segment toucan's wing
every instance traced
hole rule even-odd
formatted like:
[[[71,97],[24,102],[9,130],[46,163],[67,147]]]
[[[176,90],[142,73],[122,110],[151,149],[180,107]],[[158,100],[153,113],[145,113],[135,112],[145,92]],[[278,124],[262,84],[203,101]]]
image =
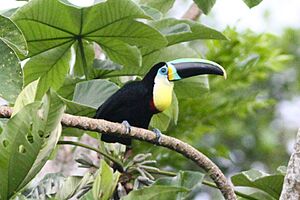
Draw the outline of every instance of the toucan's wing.
[[[135,103],[137,103],[143,99],[147,94],[147,89],[145,89],[140,81],[136,81],[138,82],[131,82],[125,85],[105,101],[98,109],[96,113],[95,118],[102,119],[110,120],[114,120],[114,118],[124,110],[131,106],[135,105]]]

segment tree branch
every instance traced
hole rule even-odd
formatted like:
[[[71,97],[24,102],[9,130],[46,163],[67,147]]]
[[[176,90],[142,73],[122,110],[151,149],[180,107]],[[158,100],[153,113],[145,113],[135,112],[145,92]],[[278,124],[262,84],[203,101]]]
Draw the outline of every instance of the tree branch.
[[[122,124],[110,122],[105,120],[99,119],[93,119],[86,117],[70,115],[71,114],[64,114],[61,122],[63,126],[70,127],[74,127],[85,130],[95,131],[104,134],[109,134],[126,137],[134,138],[143,141],[162,146],[175,151],[183,155],[187,158],[193,161],[200,167],[204,169],[215,183],[222,193],[225,199],[232,200],[236,200],[236,198],[233,187],[227,180],[226,178],[219,168],[208,158],[203,154],[190,145],[170,136],[162,135],[158,143],[156,141],[156,135],[154,132],[144,129],[140,128],[132,127],[130,133],[126,134],[126,127]],[[9,118],[12,113],[12,108],[5,106],[0,106],[0,118]]]
[[[201,9],[199,9],[199,7],[194,3],[193,3],[182,17],[184,19],[189,19],[194,21],[198,19],[202,13]]]
[[[287,171],[284,182],[282,192],[280,198],[280,200],[296,200],[300,199],[300,128],[297,135],[296,142],[296,143],[294,147],[294,151],[291,156],[288,164]]]

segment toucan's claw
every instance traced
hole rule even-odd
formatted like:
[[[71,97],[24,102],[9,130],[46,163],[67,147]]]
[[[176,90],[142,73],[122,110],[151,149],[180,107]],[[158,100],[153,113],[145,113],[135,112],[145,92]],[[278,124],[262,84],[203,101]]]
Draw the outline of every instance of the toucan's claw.
[[[121,123],[125,126],[126,130],[126,134],[129,134],[131,131],[131,126],[127,120],[125,120]]]
[[[154,128],[153,131],[156,135],[156,137],[155,142],[158,143],[159,143],[161,138],[162,134],[160,130],[156,128]]]

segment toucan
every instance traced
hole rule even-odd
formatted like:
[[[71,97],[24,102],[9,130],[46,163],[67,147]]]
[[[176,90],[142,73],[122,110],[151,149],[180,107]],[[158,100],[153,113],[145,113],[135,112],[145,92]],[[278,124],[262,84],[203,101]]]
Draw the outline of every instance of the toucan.
[[[171,104],[174,81],[198,75],[208,74],[212,74],[224,76],[226,79],[226,72],[223,67],[216,63],[205,59],[187,58],[183,58],[167,62],[159,62],[152,67],[142,80],[138,81],[133,81],[126,84],[111,96],[97,109],[95,118],[100,119],[104,119],[109,121],[123,123],[126,127],[129,132],[130,130],[130,126],[134,126],[147,129],[153,115],[165,111]],[[105,142],[112,143],[118,142],[129,147],[131,146],[131,139],[129,138],[103,134],[100,139]],[[153,130],[157,135],[158,140],[160,136],[160,133],[158,129]]]

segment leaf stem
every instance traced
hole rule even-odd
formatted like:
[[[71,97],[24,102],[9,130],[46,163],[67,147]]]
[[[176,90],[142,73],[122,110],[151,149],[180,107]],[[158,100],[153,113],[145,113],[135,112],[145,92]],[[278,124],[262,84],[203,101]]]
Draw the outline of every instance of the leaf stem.
[[[82,147],[96,152],[100,154],[108,159],[114,163],[118,165],[118,170],[120,166],[120,169],[123,169],[123,165],[120,161],[106,153],[98,149],[82,143],[73,141],[68,141],[60,140],[59,142],[58,140],[58,145],[72,145]]]
[[[147,169],[147,171],[153,173],[153,174],[157,174],[169,176],[175,176],[178,174],[174,172],[165,171],[161,170],[155,170]],[[235,194],[246,199],[251,200],[260,200],[256,198],[251,196],[238,191],[234,190]],[[202,183],[204,185],[214,188],[218,189],[218,187],[212,182],[205,180],[203,180]]]
[[[85,54],[83,45],[82,38],[79,38],[78,41],[78,45],[80,52],[82,62],[85,75],[86,81],[88,78],[88,67]]]

